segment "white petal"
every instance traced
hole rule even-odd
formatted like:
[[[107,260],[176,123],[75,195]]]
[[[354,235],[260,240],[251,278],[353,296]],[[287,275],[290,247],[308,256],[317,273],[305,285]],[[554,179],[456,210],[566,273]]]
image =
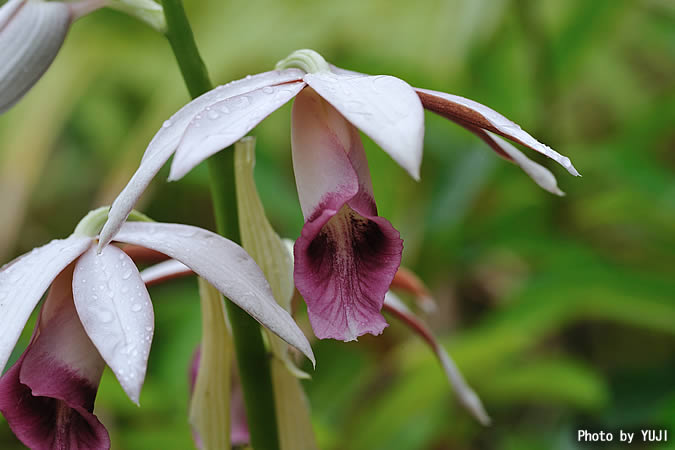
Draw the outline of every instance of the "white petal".
[[[182,262],[208,281],[228,298],[238,305],[264,326],[301,351],[313,362],[315,361],[309,342],[292,318],[274,299],[270,288],[261,270],[247,253],[236,244],[214,233],[199,228],[186,225],[136,222],[124,223],[116,237],[117,241],[139,245],[158,251]]]
[[[498,133],[541,153],[559,163],[572,175],[581,176],[571,163],[570,159],[562,155],[538,141],[516,124],[497,112],[477,102],[463,97],[436,91],[416,88],[417,92],[422,96],[425,107],[452,120]]]
[[[41,372],[28,376],[35,377],[44,376],[45,369],[51,364],[62,366],[76,373],[94,387],[98,387],[101,375],[105,367],[105,363],[87,335],[77,314],[73,299],[72,279],[75,264],[71,264],[61,272],[52,283],[51,287],[41,310],[38,323],[39,334],[34,338],[31,353],[27,359],[36,359],[42,363]]]
[[[174,259],[170,259],[151,266],[140,272],[141,278],[146,285],[147,286],[159,283],[165,280],[176,278],[192,274],[192,270],[181,262]]]
[[[89,337],[119,381],[122,387],[132,401],[138,404],[140,393],[145,377],[148,357],[154,329],[154,314],[149,295],[134,263],[123,251],[114,246],[106,246],[100,256],[96,252],[96,248],[92,247],[77,261],[73,277],[73,291],[75,304],[78,314]]]
[[[422,105],[413,88],[400,79],[389,76],[363,76],[325,72],[305,75],[304,80],[326,100],[334,106],[345,118],[371,138],[414,178],[418,180],[422,156],[424,129],[424,115]]]
[[[210,105],[217,103],[225,99],[271,85],[296,80],[301,80],[304,72],[296,69],[290,69],[282,71],[272,71],[241,79],[219,87],[204,94],[186,105],[165,122],[150,143],[144,154],[140,165],[130,181],[113,203],[109,214],[109,218],[100,234],[99,249],[108,244],[126,219],[136,203],[151,181],[174,152],[192,119]]]
[[[514,162],[520,167],[542,188],[556,195],[565,196],[564,192],[559,189],[555,176],[545,167],[531,160],[523,153],[510,143],[492,132],[486,131],[487,136],[507,154],[511,157]]]
[[[356,171],[350,159],[351,154],[362,155],[361,159],[365,161],[365,155],[358,130],[312,89],[308,88],[298,95],[293,105],[292,116],[292,156],[294,172],[300,204],[305,220],[313,216],[319,207],[327,207],[338,210],[358,193],[360,185],[365,185],[367,193],[371,194],[372,188],[366,162],[365,170]],[[365,177],[362,184],[359,179],[361,172]]]
[[[71,23],[72,15],[68,5],[58,2],[43,2],[19,0],[12,0],[4,5],[0,10],[0,81],[0,114],[9,109],[35,84],[48,68],[56,56],[64,40]]]
[[[294,81],[301,81],[305,72],[298,69],[289,69],[280,71],[271,71],[258,74],[241,79],[219,86],[188,103],[166,121],[154,137],[143,155],[143,160],[165,147],[171,147],[175,149],[178,145],[189,124],[195,116],[210,106],[231,97],[237,96],[267,86]]]
[[[243,137],[266,117],[289,101],[306,85],[303,81],[278,85],[270,85],[233,97],[212,104],[194,118],[190,123],[180,143],[173,161],[169,178],[171,181],[180,179],[198,164],[219,151],[231,145]]]
[[[384,309],[393,314],[401,320],[430,345],[439,360],[449,382],[453,388],[460,403],[483,425],[489,425],[491,421],[484,408],[480,399],[473,389],[468,385],[458,368],[450,356],[423,322],[415,316],[399,298],[391,292],[387,292],[385,296]]]
[[[329,63],[330,70],[335,74],[340,75],[347,75],[355,77],[365,77],[369,76],[369,75],[354,71],[353,71],[346,69],[341,68]]]
[[[64,240],[55,240],[44,246],[35,249],[0,269],[0,372],[2,372],[23,328],[31,313],[49,286],[59,273],[84,252],[92,243],[91,238],[72,236]]]
[[[15,15],[18,10],[26,4],[26,0],[8,0],[0,9],[0,31],[4,30],[5,27],[9,22]]]

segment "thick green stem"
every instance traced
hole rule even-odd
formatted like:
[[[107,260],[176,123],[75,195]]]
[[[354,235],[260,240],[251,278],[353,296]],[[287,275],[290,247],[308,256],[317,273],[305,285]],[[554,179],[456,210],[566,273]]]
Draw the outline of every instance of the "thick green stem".
[[[277,425],[269,359],[258,323],[236,305],[228,300],[226,306],[231,323],[240,375],[243,389],[252,447],[258,450],[278,450],[279,446]],[[195,99],[213,87],[194,40],[181,0],[162,0],[167,24],[166,33],[191,96]],[[234,153],[231,148],[213,155],[208,161],[213,205],[218,232],[225,237],[239,243],[240,237],[238,225],[234,171]]]

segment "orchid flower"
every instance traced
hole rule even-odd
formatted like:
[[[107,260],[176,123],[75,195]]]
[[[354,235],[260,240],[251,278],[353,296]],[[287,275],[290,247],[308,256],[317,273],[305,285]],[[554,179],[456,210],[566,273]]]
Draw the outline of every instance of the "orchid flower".
[[[436,112],[470,130],[488,143],[499,155],[516,163],[542,187],[553,193],[562,194],[551,172],[529,159],[514,146],[499,137],[503,136],[541,153],[561,164],[573,175],[579,175],[569,159],[537,141],[518,126],[491,109],[465,98],[434,91],[413,88],[402,80],[389,76],[370,76],[337,68],[311,50],[299,50],[279,63],[276,70],[244,78],[219,87],[190,102],[164,123],[147,148],[139,168],[113,204],[108,221],[101,232],[101,248],[112,239],[151,180],[175,152],[169,179],[177,180],[206,158],[237,141],[267,116],[296,96],[292,117],[292,147],[294,171],[305,224],[295,247],[295,283],[307,303],[311,323],[317,337],[353,340],[365,333],[379,334],[387,324],[380,313],[386,292],[400,263],[402,246],[399,234],[389,222],[377,215],[368,166],[358,129],[370,137],[414,178],[418,180],[422,156],[424,125],[423,107]]]
[[[53,286],[41,312],[39,322],[30,344],[20,359],[0,380],[0,409],[19,438],[32,448],[72,448],[104,448],[108,435],[92,413],[97,384],[105,363],[109,366],[132,401],[138,403],[154,329],[154,313],[148,292],[132,260],[116,246],[106,246],[99,255],[96,249],[96,236],[107,216],[108,207],[87,214],[68,238],[54,241],[18,258],[0,269],[0,371],[4,368],[25,323],[47,288]],[[261,270],[244,250],[221,236],[193,226],[144,222],[129,222],[122,227],[115,240],[152,249],[184,263],[270,330],[314,360],[310,345],[289,314],[277,304]],[[132,219],[148,220],[136,212]]]
[[[42,0],[10,0],[0,8],[0,75],[0,114],[8,110],[25,95],[42,76],[54,60],[64,41],[70,26],[78,19],[96,10],[106,6],[121,10],[137,17],[160,31],[165,25],[161,6],[151,0],[84,0],[73,2],[46,2]]]

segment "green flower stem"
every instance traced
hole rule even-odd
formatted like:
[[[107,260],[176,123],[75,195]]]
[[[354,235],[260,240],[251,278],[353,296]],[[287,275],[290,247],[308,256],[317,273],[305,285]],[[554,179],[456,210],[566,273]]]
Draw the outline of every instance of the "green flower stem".
[[[258,323],[231,301],[226,300],[226,306],[231,324],[242,385],[243,389],[252,447],[258,450],[278,450],[279,446],[277,425],[269,359]],[[167,24],[166,35],[170,43],[191,96],[195,98],[213,88],[205,66],[197,48],[181,0],[162,0]],[[238,243],[240,239],[238,224],[234,170],[234,153],[231,148],[216,154],[208,159],[213,206],[218,232],[222,235]]]

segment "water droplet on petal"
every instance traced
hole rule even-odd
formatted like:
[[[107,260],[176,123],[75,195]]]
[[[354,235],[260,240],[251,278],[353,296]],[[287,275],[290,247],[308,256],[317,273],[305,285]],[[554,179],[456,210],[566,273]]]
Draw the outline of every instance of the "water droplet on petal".
[[[171,120],[168,120],[164,121],[162,126],[163,128],[167,128],[171,126],[172,124]]]
[[[218,113],[216,111],[212,111],[212,110],[208,112],[207,116],[210,120],[214,120],[219,118],[220,117]]]
[[[243,108],[249,105],[250,104],[250,100],[248,96],[241,96],[235,100],[235,102],[234,106],[237,108]]]
[[[262,90],[262,92],[266,94],[270,94],[274,93],[274,88],[270,86],[265,86]]]
[[[101,323],[108,323],[112,322],[113,318],[113,314],[111,312],[107,311],[99,311],[98,313],[98,317]]]
[[[226,106],[224,105],[220,107],[220,111],[224,114],[228,114],[230,113],[230,109]]]
[[[126,280],[130,278],[132,274],[132,273],[131,269],[129,269],[122,274],[122,279]]]
[[[131,310],[134,312],[140,312],[142,308],[142,305],[138,303],[133,305],[132,304]]]

